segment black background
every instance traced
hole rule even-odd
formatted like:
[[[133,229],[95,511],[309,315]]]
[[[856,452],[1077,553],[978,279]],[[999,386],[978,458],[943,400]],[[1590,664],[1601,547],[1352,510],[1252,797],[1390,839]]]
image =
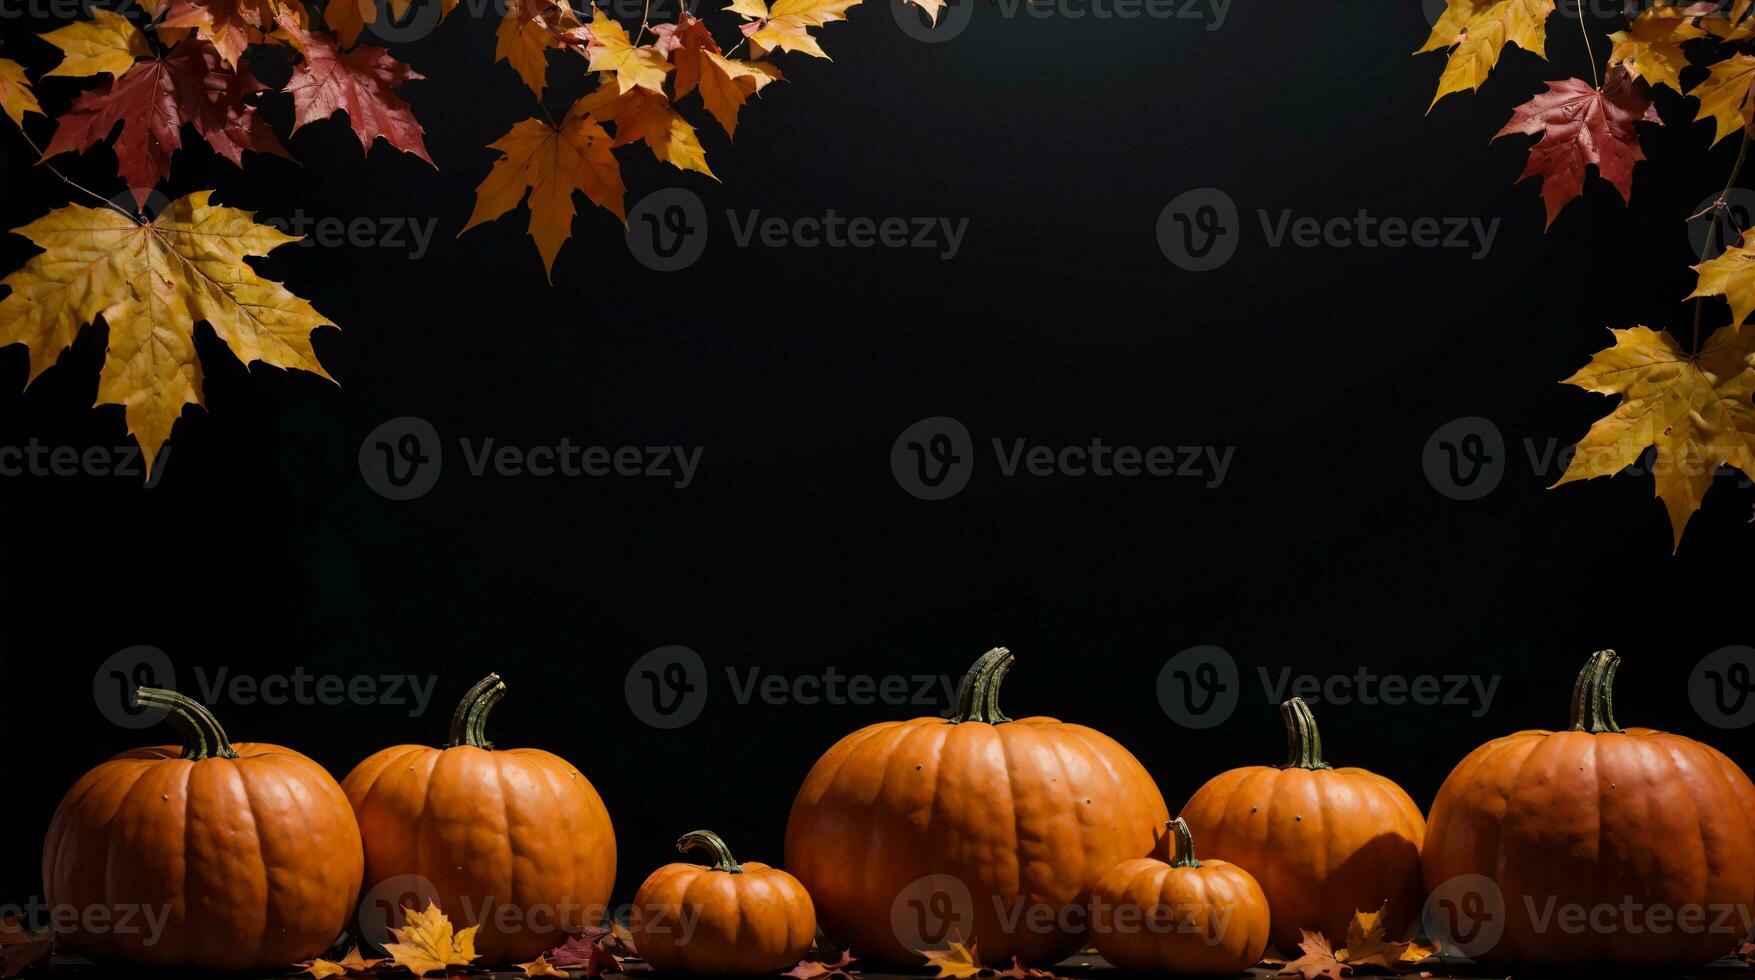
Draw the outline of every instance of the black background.
[[[198,145],[178,153],[172,194],[212,185],[219,201],[271,216],[438,218],[432,250],[288,246],[260,265],[344,327],[316,338],[321,358],[342,384],[238,364],[203,327],[207,404],[179,421],[163,483],[147,491],[126,477],[0,479],[6,550],[0,589],[8,797],[0,902],[38,894],[38,841],[62,792],[99,759],[161,736],[111,726],[93,703],[93,671],[116,650],[147,643],[168,653],[187,692],[197,672],[437,676],[437,704],[422,718],[397,705],[216,705],[234,738],[296,746],[337,773],[388,743],[442,740],[450,701],[490,669],[511,687],[491,726],[497,743],[558,751],[593,779],[618,825],[621,901],[697,825],[718,829],[745,859],[777,861],[792,793],[829,743],[868,722],[938,712],[943,705],[738,704],[723,672],[955,675],[995,643],[1017,651],[1004,705],[1092,724],[1133,749],[1175,806],[1220,769],[1279,759],[1280,724],[1255,670],[1497,677],[1492,705],[1316,705],[1331,759],[1392,775],[1425,805],[1453,763],[1482,740],[1520,728],[1564,725],[1570,679],[1594,648],[1622,651],[1620,720],[1693,733],[1752,763],[1746,735],[1710,726],[1688,706],[1688,676],[1708,651],[1748,640],[1749,491],[1721,479],[1676,555],[1648,478],[1623,477],[1549,490],[1525,448],[1571,443],[1613,402],[1557,383],[1610,341],[1606,326],[1686,327],[1692,275],[1684,218],[1724,181],[1736,149],[1673,97],[1646,138],[1631,210],[1600,180],[1546,232],[1535,182],[1515,186],[1528,138],[1488,139],[1542,80],[1589,73],[1575,19],[1553,20],[1548,62],[1512,51],[1479,95],[1453,96],[1425,115],[1443,56],[1409,57],[1428,31],[1418,3],[1234,4],[1218,31],[1189,20],[1011,17],[984,3],[954,41],[920,44],[875,0],[822,33],[833,63],[784,57],[788,79],[745,110],[735,148],[695,109],[719,184],[625,153],[630,203],[665,185],[697,191],[714,217],[705,256],[685,273],[656,274],[630,258],[615,218],[585,204],[548,285],[520,211],[457,239],[498,137],[535,107],[510,68],[492,63],[493,23],[462,14],[393,52],[429,77],[406,87],[439,169],[381,145],[365,157],[340,119],[311,126],[287,142],[303,165],[253,155],[242,172]],[[94,328],[26,393],[24,348],[0,350],[0,446],[124,444],[120,408],[92,409],[103,333]],[[471,477],[456,452],[460,436],[514,444],[701,445],[697,482],[680,492],[661,480]],[[986,444],[1022,437],[1034,443],[1236,446],[1222,487],[1181,479],[1001,478]],[[722,213],[815,216],[969,218],[963,251],[736,248]],[[1363,208],[1375,217],[1503,219],[1491,250],[1267,247],[1254,212],[1347,218]],[[1186,274],[1164,259],[1153,228],[1168,200],[1202,185],[1224,189],[1246,215],[1241,250],[1221,271]],[[943,414],[966,423],[984,457],[966,491],[944,502],[916,500],[890,474],[891,443],[915,420]],[[1160,710],[1155,679],[1170,655],[1200,643],[1225,647],[1244,670],[1241,706],[1216,730],[1186,731]],[[357,452],[376,425],[409,414],[432,422],[449,454],[436,488],[413,502],[383,500],[362,480]],[[623,680],[641,653],[674,643],[699,651],[712,675],[700,720],[675,732],[646,727],[630,709]],[[1427,482],[1421,454],[1434,429],[1463,415],[1491,418],[1509,444],[1503,483],[1481,500],[1453,501]],[[3,226],[17,227],[70,198],[13,135],[5,135]],[[1,54],[45,71],[56,52],[26,35],[54,24],[12,17]],[[107,149],[56,162],[105,193],[120,191]],[[552,109],[584,90],[579,63],[554,55]],[[57,112],[79,87],[53,78],[40,91]],[[0,268],[17,268],[33,248],[0,238]],[[271,97],[268,113],[285,133],[291,108]]]

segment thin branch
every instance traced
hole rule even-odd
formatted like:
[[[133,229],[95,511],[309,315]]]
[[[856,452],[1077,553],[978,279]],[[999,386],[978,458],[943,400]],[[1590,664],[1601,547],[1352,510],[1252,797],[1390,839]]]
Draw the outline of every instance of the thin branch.
[[[1721,220],[1728,223],[1729,208],[1728,197],[1735,187],[1749,155],[1752,136],[1750,128],[1745,125],[1737,158],[1726,184],[1718,197],[1708,209],[1710,213],[1707,235],[1699,256],[1699,262],[1704,264],[1718,240]],[[1695,297],[1691,348],[1694,353],[1699,352],[1704,297]]]
[[[1601,78],[1595,60],[1594,52],[1586,22],[1584,4],[1578,5],[1578,18],[1587,53],[1587,58],[1593,77],[1593,83],[1599,90],[1602,86]]]
[[[111,199],[107,198],[69,178],[54,166],[44,161],[44,153],[26,132],[21,121],[14,123],[22,138],[37,156],[37,163],[69,186],[89,196],[104,206],[121,214],[138,223],[142,223],[137,215],[133,214],[122,208]]]

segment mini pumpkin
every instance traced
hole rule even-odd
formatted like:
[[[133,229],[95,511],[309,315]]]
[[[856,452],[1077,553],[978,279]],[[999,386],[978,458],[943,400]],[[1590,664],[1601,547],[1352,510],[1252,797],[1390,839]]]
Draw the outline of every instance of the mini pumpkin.
[[[1482,963],[1564,967],[1607,966],[1680,967],[1710,962],[1735,948],[1748,926],[1755,889],[1755,786],[1737,765],[1717,750],[1693,739],[1644,728],[1623,729],[1614,718],[1612,686],[1619,659],[1611,650],[1593,655],[1575,681],[1568,731],[1526,730],[1488,742],[1463,759],[1444,782],[1434,802],[1423,854],[1425,881],[1435,901],[1470,903],[1503,923],[1497,937],[1482,935],[1473,921],[1454,923],[1478,945],[1467,953]]]
[[[496,749],[485,735],[486,720],[507,689],[497,674],[491,674],[468,691],[453,715],[449,740],[443,748],[406,744],[381,750],[363,761],[342,781],[363,835],[368,889],[408,876],[422,893],[415,903],[435,902],[458,927],[479,926],[474,942],[481,966],[532,960],[571,933],[597,924],[605,913],[616,869],[615,839],[609,814],[590,781],[566,760],[540,749]]]
[[[1244,972],[1262,959],[1271,930],[1268,900],[1256,880],[1243,868],[1222,860],[1197,860],[1190,831],[1183,818],[1169,824],[1159,854],[1124,862],[1100,878],[1091,898],[1091,938],[1098,951],[1113,965],[1124,970],[1189,975],[1218,975]]]
[[[757,862],[738,863],[723,840],[710,831],[700,830],[684,835],[675,845],[680,852],[702,847],[711,853],[712,863],[706,866],[685,862],[670,863],[653,872],[638,890],[628,922],[636,949],[656,971],[704,974],[753,975],[779,972],[799,962],[811,947],[816,931],[815,911],[805,887],[789,873]]]
[[[80,909],[75,931],[63,937],[71,947],[92,958],[156,967],[233,971],[277,968],[320,954],[334,943],[350,921],[358,897],[363,859],[359,832],[340,786],[320,765],[298,752],[271,744],[231,743],[215,716],[198,702],[172,691],[143,687],[135,692],[135,707],[162,711],[183,744],[126,751],[89,771],[65,796],[51,820],[42,856],[45,896],[50,906]]]
[[[1295,697],[1281,705],[1288,747],[1287,761],[1280,765],[1236,768],[1212,778],[1193,795],[1181,813],[1205,852],[1238,865],[1254,875],[1269,900],[1272,922],[1271,942],[1281,952],[1296,951],[1302,930],[1318,931],[1339,942],[1356,912],[1383,909],[1383,922],[1390,937],[1408,935],[1423,901],[1419,854],[1426,827],[1418,807],[1395,782],[1362,768],[1332,768],[1323,757],[1321,738],[1312,713],[1303,700]]]
[[[951,939],[974,940],[987,962],[1056,962],[1080,947],[1085,931],[1085,906],[1097,878],[1124,860],[1148,854],[1169,814],[1158,788],[1141,764],[1123,746],[1094,729],[1042,716],[1011,720],[998,707],[998,691],[1014,657],[1003,647],[982,656],[963,679],[954,715],[874,724],[842,738],[813,766],[795,800],[786,830],[786,864],[810,892],[825,931],[862,956],[902,965],[919,965],[921,949]]]

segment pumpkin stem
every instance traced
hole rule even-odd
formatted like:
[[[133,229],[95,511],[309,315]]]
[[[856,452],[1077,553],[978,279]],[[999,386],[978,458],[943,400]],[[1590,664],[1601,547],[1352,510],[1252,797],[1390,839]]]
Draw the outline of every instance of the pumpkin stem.
[[[725,842],[716,834],[708,830],[697,830],[688,833],[679,838],[676,845],[678,852],[684,852],[696,848],[704,848],[711,851],[714,859],[712,866],[712,870],[735,874],[744,874],[744,868],[735,860]]]
[[[1594,654],[1579,674],[1574,687],[1571,712],[1571,730],[1597,734],[1623,732],[1613,716],[1612,692],[1614,676],[1619,664],[1619,656],[1613,650],[1603,650]]]
[[[1298,768],[1313,770],[1323,770],[1332,768],[1323,758],[1320,735],[1312,713],[1302,698],[1294,697],[1280,706],[1285,725],[1287,742],[1287,761],[1277,768],[1285,769]]]
[[[134,708],[161,710],[165,712],[164,720],[181,736],[184,748],[182,758],[196,761],[212,758],[234,759],[238,757],[217,718],[202,704],[176,691],[141,686],[137,688],[133,700]]]
[[[450,729],[450,738],[446,747],[469,746],[491,750],[494,746],[485,736],[486,718],[505,693],[506,687],[497,673],[490,673],[467,692],[454,713]]]
[[[1166,825],[1166,829],[1170,852],[1169,866],[1177,868],[1198,868],[1202,866],[1195,855],[1191,832],[1183,818],[1178,818]]]
[[[1000,683],[1010,668],[1014,656],[1006,647],[996,647],[982,656],[964,676],[959,689],[957,709],[949,721],[954,724],[976,721],[989,724],[996,724],[1012,721],[999,708],[997,700]]]

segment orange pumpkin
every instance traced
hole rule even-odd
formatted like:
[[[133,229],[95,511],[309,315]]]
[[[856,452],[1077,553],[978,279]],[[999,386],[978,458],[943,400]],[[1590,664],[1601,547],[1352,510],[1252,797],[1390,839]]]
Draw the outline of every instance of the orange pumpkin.
[[[817,923],[810,896],[796,878],[784,871],[754,862],[738,864],[725,843],[709,830],[687,833],[676,843],[679,852],[699,847],[710,850],[714,862],[709,866],[680,862],[664,865],[647,878],[638,891],[628,921],[637,951],[658,972],[736,975],[775,974],[799,962],[812,945]]]
[[[1097,949],[1111,964],[1124,970],[1192,975],[1238,974],[1262,960],[1270,932],[1269,902],[1254,878],[1240,866],[1219,860],[1200,861],[1195,856],[1191,832],[1182,818],[1167,827],[1162,854],[1123,862],[1102,877],[1091,895],[1091,938]]]
[[[1575,682],[1569,731],[1521,731],[1478,747],[1453,769],[1435,799],[1423,855],[1425,880],[1432,892],[1437,930],[1481,963],[1539,966],[1612,966],[1678,967],[1708,963],[1732,950],[1748,928],[1755,889],[1755,786],[1738,766],[1715,749],[1685,737],[1642,728],[1622,729],[1613,718],[1612,683],[1619,659],[1611,650],[1594,654]]]
[[[339,785],[322,767],[300,753],[270,744],[230,743],[216,718],[204,706],[176,692],[143,687],[136,692],[135,707],[161,710],[184,743],[125,752],[87,772],[63,799],[50,824],[43,852],[44,894],[50,906],[79,909],[78,929],[64,937],[72,947],[92,958],[158,967],[236,971],[277,968],[321,953],[334,943],[350,921],[359,892],[363,858],[359,831]]]
[[[955,714],[871,725],[840,740],[812,767],[793,805],[786,833],[786,864],[808,888],[826,932],[861,955],[898,964],[919,965],[919,950],[953,939],[974,940],[989,962],[1055,962],[1079,948],[1085,932],[1085,905],[1096,879],[1122,861],[1150,853],[1156,833],[1169,817],[1153,779],[1125,748],[1093,729],[1044,717],[1010,720],[997,706],[998,689],[1014,657],[1001,647],[983,656],[963,680]]]
[[[1383,921],[1390,937],[1407,935],[1422,905],[1420,849],[1426,828],[1419,809],[1397,783],[1362,768],[1333,768],[1323,759],[1321,739],[1312,714],[1301,698],[1282,703],[1289,755],[1284,765],[1235,768],[1211,779],[1195,793],[1181,812],[1205,852],[1243,867],[1256,878],[1271,903],[1272,943],[1281,952],[1296,951],[1301,930],[1319,931],[1339,943],[1356,912],[1384,909]]]
[[[405,744],[380,751],[361,762],[342,782],[364,838],[367,888],[391,889],[397,907],[412,890],[417,907],[433,900],[457,926],[480,925],[474,941],[479,966],[528,961],[604,916],[615,874],[616,850],[610,815],[589,781],[569,762],[540,749],[497,749],[485,738],[485,720],[506,691],[498,675],[490,675],[470,690],[453,715],[450,740],[444,748]]]

